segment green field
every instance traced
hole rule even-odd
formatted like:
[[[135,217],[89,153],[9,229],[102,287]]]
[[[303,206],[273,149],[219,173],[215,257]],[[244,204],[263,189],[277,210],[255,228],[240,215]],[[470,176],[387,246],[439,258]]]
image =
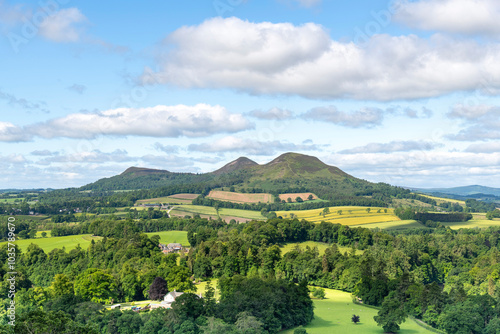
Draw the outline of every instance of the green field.
[[[0,201],[0,203],[20,203],[25,199],[23,198],[1,198]]]
[[[448,222],[440,223],[443,225],[452,228],[450,229],[471,228],[487,228],[493,226],[500,227],[500,219],[496,218],[492,220],[486,219],[486,214],[482,213],[473,213],[473,219],[466,222],[458,222],[446,223]]]
[[[84,235],[77,235],[57,237],[53,237],[30,239],[26,239],[18,240],[14,243],[24,251],[26,250],[28,246],[32,243],[39,245],[43,249],[45,253],[47,253],[56,248],[62,249],[64,247],[68,251],[77,247],[78,243],[85,250],[90,244],[92,239],[97,240],[101,239],[101,237],[92,237],[89,233]],[[4,244],[6,242],[2,242],[0,245]]]
[[[297,245],[302,249],[307,249],[305,248],[309,246],[311,248],[317,247],[320,255],[323,255],[325,251],[329,246],[330,248],[330,244],[318,242],[310,241],[305,241],[307,242],[293,243],[288,243],[281,247],[282,256],[283,255],[294,249]],[[351,248],[349,247],[337,246],[339,251],[342,253],[349,252]],[[356,255],[358,255],[363,254],[363,250],[356,250]]]
[[[314,319],[311,323],[304,327],[308,334],[342,333],[351,334],[383,334],[383,329],[377,325],[373,318],[377,314],[378,310],[360,305],[354,304],[349,293],[336,290],[325,289],[326,295],[326,299],[323,300],[313,299],[314,307]],[[417,325],[415,321],[408,319],[401,327],[399,334],[410,334],[433,333]],[[360,323],[355,325],[350,321],[353,314],[360,315]],[[294,329],[280,332],[283,334],[293,334]]]
[[[276,214],[285,218],[290,218],[291,214],[300,219],[304,219],[314,223],[319,223],[323,221],[351,226],[355,226],[367,224],[386,222],[399,221],[398,217],[394,215],[394,209],[373,207],[371,208],[355,206],[343,206],[339,207],[329,207],[330,213],[324,216],[322,215],[323,209],[286,211],[277,211]],[[370,208],[370,212],[366,211]],[[343,211],[339,214],[339,210]],[[388,213],[384,213],[386,209]]]
[[[30,244],[33,243],[38,245],[47,253],[56,248],[62,249],[64,247],[68,251],[77,247],[78,243],[85,250],[90,244],[92,239],[96,241],[102,239],[101,237],[93,237],[89,234],[58,237],[50,237],[50,231],[45,231],[49,237],[43,238],[41,236],[42,231],[37,231],[37,238],[33,239],[26,239],[18,240],[14,243],[24,251],[25,251]],[[149,236],[159,235],[161,243],[180,243],[184,246],[189,246],[189,243],[187,239],[187,232],[183,231],[164,231],[160,232],[145,233]],[[2,242],[0,245],[4,244],[6,242]]]
[[[157,232],[145,233],[150,237],[154,235],[159,235],[160,237],[160,242],[164,244],[175,243],[179,243],[184,246],[188,246],[190,245],[187,238],[187,232],[183,231],[160,231],[162,232]]]
[[[219,214],[221,218],[228,217],[239,217],[248,219],[253,220],[263,220],[267,219],[266,217],[262,216],[260,212],[258,211],[234,209],[221,208],[220,210],[219,208]]]

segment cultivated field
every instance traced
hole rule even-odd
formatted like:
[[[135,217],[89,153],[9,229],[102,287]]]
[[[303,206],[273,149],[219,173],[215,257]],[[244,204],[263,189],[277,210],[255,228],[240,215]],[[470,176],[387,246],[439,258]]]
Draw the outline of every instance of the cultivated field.
[[[420,194],[421,196],[426,197],[432,199],[434,199],[438,205],[445,202],[450,203],[457,203],[462,206],[465,207],[466,205],[465,201],[458,200],[446,198],[438,197],[427,195]]]
[[[345,206],[341,207],[330,207],[329,210],[331,212],[323,216],[323,209],[286,211],[277,211],[276,214],[285,218],[297,217],[299,219],[304,219],[315,223],[319,223],[323,221],[352,226],[357,226],[367,224],[398,221],[399,219],[394,213],[394,209],[371,207],[371,208],[355,206]],[[370,209],[368,213],[367,209]]]
[[[321,300],[313,299],[314,309],[314,318],[312,322],[304,327],[308,334],[342,333],[355,334],[383,334],[383,329],[377,325],[373,318],[378,312],[378,310],[361,305],[353,304],[350,293],[329,289],[325,289],[326,295],[326,299]],[[402,334],[422,334],[431,332],[417,325],[414,320],[409,319],[401,325],[401,330],[397,333]],[[355,325],[350,321],[353,314],[360,316],[360,323]],[[279,333],[284,334],[293,334],[294,329],[290,329]]]
[[[165,203],[172,204],[172,203],[179,204],[191,204],[193,199],[194,199],[200,195],[197,194],[177,194],[175,195],[163,197],[155,198],[140,200],[136,201],[136,205],[147,204]]]
[[[224,208],[220,208],[217,216],[217,211],[212,207],[192,205],[176,205],[170,213],[170,215],[175,216],[179,216],[183,217],[187,215],[192,216],[197,214],[203,218],[207,218],[218,219],[219,217],[228,223],[232,218],[239,222],[246,222],[252,220],[265,220],[266,218],[258,211],[245,210]]]
[[[284,194],[280,194],[279,196],[280,200],[288,201],[288,198],[291,198],[292,202],[296,202],[296,198],[299,197],[304,201],[308,201],[308,197],[311,195],[313,196],[313,200],[319,199],[318,198],[318,196],[312,193],[288,193]]]
[[[207,197],[215,200],[226,201],[237,203],[259,203],[257,202],[265,203],[272,202],[273,198],[271,194],[263,193],[240,193],[224,191],[220,191],[212,190]]]
[[[391,230],[402,230],[406,229],[425,228],[424,224],[421,224],[414,220],[400,220],[396,221],[392,221],[375,223],[356,225],[349,226],[351,227],[360,227],[372,229],[377,228],[388,231]]]

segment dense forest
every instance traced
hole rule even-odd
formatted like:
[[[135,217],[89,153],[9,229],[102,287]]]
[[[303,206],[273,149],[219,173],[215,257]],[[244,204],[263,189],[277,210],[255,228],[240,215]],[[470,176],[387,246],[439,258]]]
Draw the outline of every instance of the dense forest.
[[[264,222],[253,221],[246,224],[227,224],[216,220],[168,218],[131,220],[111,217],[81,222],[76,225],[79,233],[90,233],[104,237],[101,241],[94,242],[86,249],[78,248],[68,251],[56,249],[46,254],[39,246],[32,245],[23,253],[17,250],[18,291],[16,296],[19,318],[15,333],[24,333],[57,319],[63,333],[212,333],[223,328],[229,333],[251,333],[241,325],[252,323],[254,333],[275,333],[281,329],[308,323],[313,315],[309,295],[305,284],[351,292],[364,304],[381,307],[376,319],[385,331],[397,331],[402,321],[410,315],[448,333],[495,333],[499,327],[500,293],[500,229],[476,230],[464,229],[457,231],[442,227],[392,234],[328,223],[312,224],[304,220],[275,218]],[[220,303],[212,303],[211,291],[198,291],[209,297],[200,299],[196,294],[185,294],[185,303],[171,309],[144,313],[107,311],[100,305],[105,302],[134,301],[149,298],[151,287],[156,277],[164,278],[168,291],[194,291],[193,281],[219,278]],[[158,248],[159,239],[141,233],[180,229],[187,232],[191,250],[179,258],[178,254],[163,255]],[[330,244],[322,254],[315,248],[295,248],[283,255],[280,246],[287,242],[316,241]],[[4,304],[8,301],[8,269],[4,266],[1,272],[3,282],[0,287],[0,295]],[[0,256],[7,257],[7,251],[4,243]],[[340,246],[349,247],[350,251],[339,252]],[[4,312],[3,324],[9,322]]]

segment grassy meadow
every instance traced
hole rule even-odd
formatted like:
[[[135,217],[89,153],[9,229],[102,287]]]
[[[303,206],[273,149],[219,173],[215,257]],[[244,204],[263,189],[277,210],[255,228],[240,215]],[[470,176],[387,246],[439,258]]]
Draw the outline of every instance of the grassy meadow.
[[[156,235],[160,235],[160,242],[164,244],[175,243],[179,243],[183,246],[190,246],[190,245],[187,238],[187,232],[185,231],[163,231],[159,232],[155,232],[145,233],[150,237]]]
[[[330,244],[320,242],[310,241],[305,241],[307,242],[293,243],[288,243],[282,246],[281,249],[281,254],[283,255],[289,252],[295,248],[297,246],[301,248],[302,249],[306,249],[306,247],[312,248],[317,247],[320,255],[323,255],[325,251],[329,246],[330,248]],[[349,252],[350,252],[351,248],[349,247],[337,246],[339,251],[342,253]],[[363,254],[363,250],[356,250],[356,255],[359,255]]]
[[[68,251],[75,248],[79,245],[85,250],[91,243],[91,239],[96,241],[102,239],[101,237],[93,237],[89,234],[85,234],[83,235],[76,235],[57,237],[52,237],[29,239],[25,239],[17,240],[15,244],[24,251],[25,251],[31,243],[36,244],[42,248],[46,254],[47,253],[56,248],[62,249],[64,247]],[[4,244],[6,242],[1,242],[0,245]]]
[[[371,207],[369,212],[367,212],[368,207],[350,206],[343,206],[341,207],[329,207],[330,213],[323,216],[323,209],[303,210],[277,211],[276,214],[285,218],[290,218],[291,214],[299,219],[304,219],[315,223],[319,223],[323,221],[352,226],[357,226],[367,224],[398,221],[399,219],[394,213],[394,209]],[[342,212],[339,214],[340,209]]]
[[[314,307],[314,318],[312,322],[304,327],[308,334],[342,333],[355,334],[381,334],[385,331],[377,325],[373,318],[378,311],[375,309],[360,305],[354,304],[349,293],[330,289],[325,289],[326,295],[326,299],[321,300],[317,299],[313,299]],[[401,325],[401,330],[397,333],[402,334],[414,334],[433,333],[416,324],[414,320],[409,319]],[[350,321],[353,314],[360,316],[360,323],[355,325]],[[280,334],[293,334],[294,329],[283,331]]]

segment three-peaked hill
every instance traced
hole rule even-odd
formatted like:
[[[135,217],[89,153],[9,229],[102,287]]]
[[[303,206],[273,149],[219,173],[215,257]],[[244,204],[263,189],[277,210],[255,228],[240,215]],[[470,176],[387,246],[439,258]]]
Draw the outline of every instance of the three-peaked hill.
[[[182,186],[204,191],[226,187],[233,187],[238,191],[261,191],[274,193],[283,192],[313,192],[322,198],[329,199],[339,196],[362,196],[371,195],[382,187],[386,188],[391,186],[380,184],[376,184],[353,177],[336,167],[325,164],[316,157],[295,153],[285,153],[268,163],[261,165],[245,157],[241,157],[227,164],[214,172],[201,174],[169,172],[165,170],[131,167],[119,175],[102,179],[80,188],[81,191],[88,190],[103,191],[149,189],[163,187]]]

